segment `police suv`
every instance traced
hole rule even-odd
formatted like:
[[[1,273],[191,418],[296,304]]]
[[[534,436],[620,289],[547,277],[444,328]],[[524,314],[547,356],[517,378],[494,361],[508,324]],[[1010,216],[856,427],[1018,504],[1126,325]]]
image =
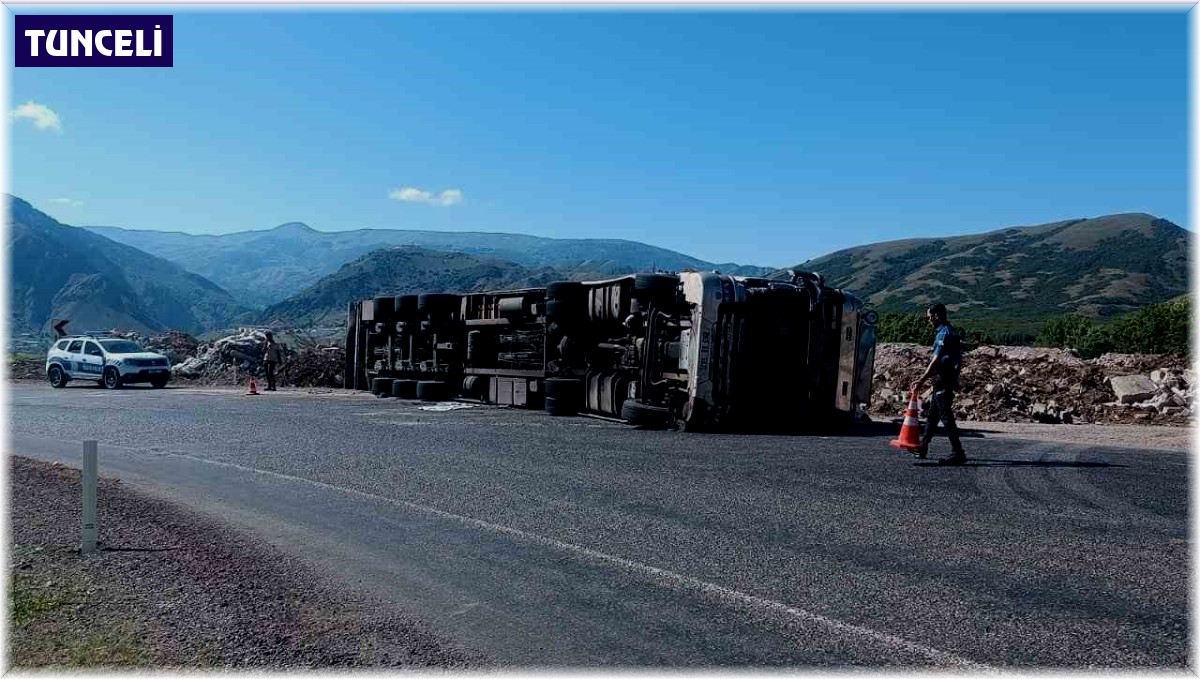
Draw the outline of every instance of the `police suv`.
[[[146,351],[136,343],[127,339],[88,335],[61,337],[48,352],[46,366],[47,376],[52,387],[63,388],[71,379],[96,381],[108,389],[117,389],[126,384],[148,383],[155,388],[164,388],[171,376],[169,359],[160,354]]]

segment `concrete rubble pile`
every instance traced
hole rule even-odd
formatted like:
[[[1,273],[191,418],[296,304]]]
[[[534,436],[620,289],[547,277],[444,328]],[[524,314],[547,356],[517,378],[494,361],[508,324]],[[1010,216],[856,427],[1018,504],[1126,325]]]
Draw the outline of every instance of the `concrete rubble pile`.
[[[172,372],[178,377],[208,381],[231,381],[236,377],[240,379],[253,375],[260,378],[266,374],[263,359],[265,340],[264,330],[241,328],[237,333],[206,343],[199,344],[195,355],[179,363],[173,365]],[[284,346],[284,361],[286,362],[291,352]]]
[[[143,335],[135,331],[125,332],[113,332],[115,336],[136,342],[146,350],[163,354],[174,364],[182,361],[196,354],[199,342],[196,338],[184,332],[173,330],[168,330],[161,334],[155,335]]]
[[[1195,377],[1185,358],[1150,355],[1107,354],[1087,361],[1066,350],[1024,347],[984,346],[965,353],[960,389],[953,407],[959,420],[1059,423],[1125,423],[1188,424],[1194,404]],[[877,348],[871,410],[877,418],[896,417],[906,405],[909,384],[924,371],[932,355],[929,348],[918,344],[880,344]]]
[[[265,345],[264,330],[241,328],[237,333],[198,345],[190,357],[172,365],[176,377],[211,384],[229,384],[242,381],[253,374],[261,383],[265,378],[265,365],[262,359]],[[306,345],[298,351],[282,341],[283,361],[277,369],[277,383],[281,386],[316,387],[340,387],[343,379],[344,363],[344,350],[340,347]]]

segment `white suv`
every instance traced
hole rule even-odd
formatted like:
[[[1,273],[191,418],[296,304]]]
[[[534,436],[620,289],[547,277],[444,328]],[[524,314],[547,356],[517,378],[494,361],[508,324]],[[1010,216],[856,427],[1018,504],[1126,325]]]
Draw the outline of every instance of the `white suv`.
[[[126,384],[148,382],[153,388],[164,388],[169,381],[171,373],[169,360],[161,354],[145,351],[136,343],[127,339],[87,336],[75,336],[59,339],[49,350],[46,363],[46,373],[51,385],[56,388],[64,387],[71,379],[94,380],[109,389],[116,389]]]

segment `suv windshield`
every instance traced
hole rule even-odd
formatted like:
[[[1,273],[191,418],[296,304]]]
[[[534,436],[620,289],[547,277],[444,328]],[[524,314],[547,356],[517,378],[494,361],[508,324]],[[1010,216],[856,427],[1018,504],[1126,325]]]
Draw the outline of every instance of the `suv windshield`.
[[[120,354],[141,352],[143,349],[134,342],[125,340],[99,340],[100,343],[106,352]]]

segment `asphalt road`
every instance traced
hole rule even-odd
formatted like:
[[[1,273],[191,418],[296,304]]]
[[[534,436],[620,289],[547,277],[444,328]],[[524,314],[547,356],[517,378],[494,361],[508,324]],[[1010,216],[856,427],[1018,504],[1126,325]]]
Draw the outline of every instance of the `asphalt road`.
[[[95,387],[16,385],[10,389],[10,452],[79,466],[81,439],[100,440],[100,472],[219,515],[304,558],[344,582],[428,620],[443,633],[502,662],[541,666],[903,666],[975,669],[993,666],[1092,667],[1184,666],[1188,661],[1187,461],[1185,453],[966,438],[971,464],[958,469],[916,464],[887,446],[890,432],[847,438],[712,435],[640,431],[616,423],[483,406],[445,412],[421,411],[420,404],[340,392],[323,395],[283,392],[255,397],[191,389],[105,391]]]

